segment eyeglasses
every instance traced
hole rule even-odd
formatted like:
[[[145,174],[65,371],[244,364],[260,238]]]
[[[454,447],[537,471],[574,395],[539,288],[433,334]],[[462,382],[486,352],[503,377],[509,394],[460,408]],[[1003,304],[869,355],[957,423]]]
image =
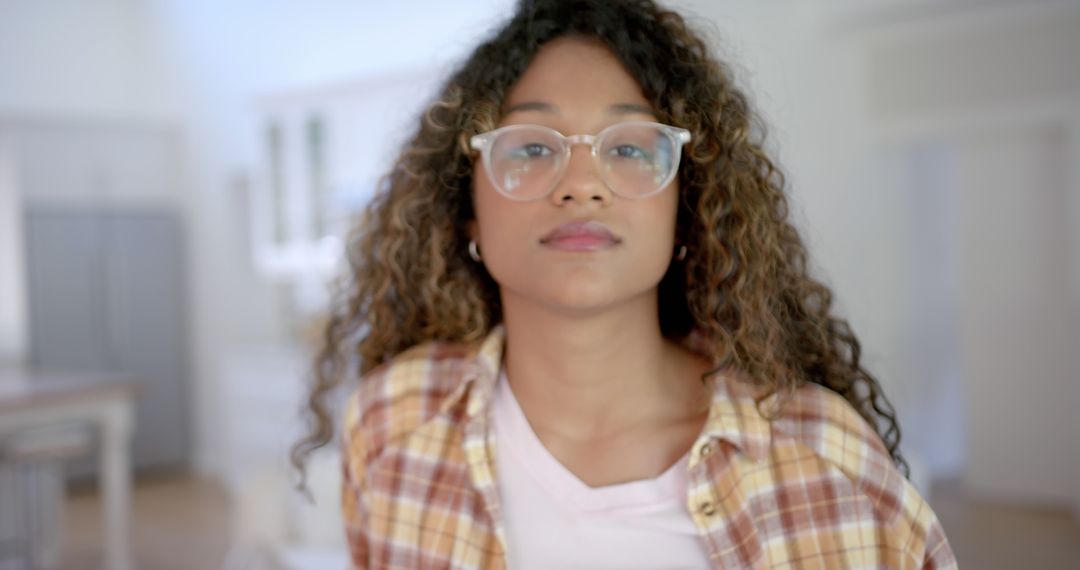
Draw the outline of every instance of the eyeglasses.
[[[491,182],[499,192],[510,199],[522,201],[537,200],[550,194],[564,175],[573,145],[588,144],[603,181],[612,192],[624,198],[639,199],[658,193],[670,184],[677,172],[683,145],[692,139],[689,130],[653,122],[629,121],[611,125],[595,135],[582,134],[566,136],[552,129],[538,125],[526,124],[511,125],[473,136],[470,141],[471,147],[481,153],[483,164]]]

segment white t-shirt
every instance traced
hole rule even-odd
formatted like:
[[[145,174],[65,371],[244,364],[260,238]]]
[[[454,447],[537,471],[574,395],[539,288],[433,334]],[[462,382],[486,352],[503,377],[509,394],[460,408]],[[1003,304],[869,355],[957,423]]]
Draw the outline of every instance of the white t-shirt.
[[[496,473],[507,538],[507,561],[509,569],[661,569],[708,568],[709,562],[687,507],[686,455],[657,478],[593,488],[588,486],[565,467],[547,450],[531,428],[507,381],[505,373],[501,373],[495,388],[493,422],[496,441]]]

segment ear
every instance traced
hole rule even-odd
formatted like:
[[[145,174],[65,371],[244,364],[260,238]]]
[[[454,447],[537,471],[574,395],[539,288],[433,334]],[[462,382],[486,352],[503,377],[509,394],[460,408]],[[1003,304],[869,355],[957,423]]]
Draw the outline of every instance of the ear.
[[[473,219],[468,222],[466,227],[466,231],[467,235],[470,239],[475,241],[479,241],[479,233],[477,220]]]

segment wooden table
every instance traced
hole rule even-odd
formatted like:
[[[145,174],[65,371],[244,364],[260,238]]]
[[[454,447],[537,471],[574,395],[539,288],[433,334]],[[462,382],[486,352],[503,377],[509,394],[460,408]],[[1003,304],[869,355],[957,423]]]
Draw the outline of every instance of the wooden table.
[[[115,375],[71,374],[47,374],[18,369],[0,369],[0,437],[26,429],[84,420],[97,426],[100,434],[99,467],[101,471],[99,481],[103,506],[105,568],[112,570],[131,570],[131,511],[132,469],[130,450],[134,417],[133,406],[138,383],[131,377]]]

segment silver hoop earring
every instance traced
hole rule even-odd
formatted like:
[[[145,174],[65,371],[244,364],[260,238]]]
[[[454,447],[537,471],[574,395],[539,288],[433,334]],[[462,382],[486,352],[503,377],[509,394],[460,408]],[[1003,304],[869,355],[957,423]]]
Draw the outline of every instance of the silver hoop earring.
[[[476,262],[481,262],[481,257],[479,251],[477,242],[474,240],[470,240],[468,246],[468,252],[470,257]]]
[[[687,253],[687,249],[685,245],[680,245],[678,251],[675,257],[676,260],[681,262],[685,260]]]

